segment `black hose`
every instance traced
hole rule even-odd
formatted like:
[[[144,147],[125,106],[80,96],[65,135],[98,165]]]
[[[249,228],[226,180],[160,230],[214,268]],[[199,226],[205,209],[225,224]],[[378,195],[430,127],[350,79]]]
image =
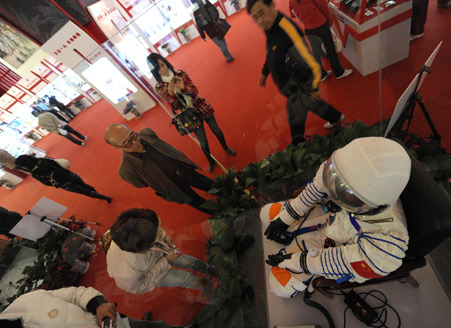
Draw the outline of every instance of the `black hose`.
[[[335,328],[335,325],[331,316],[327,310],[320,304],[310,299],[313,293],[310,292],[306,289],[304,292],[304,302],[305,304],[314,308],[318,310],[323,313],[327,320],[330,328]]]

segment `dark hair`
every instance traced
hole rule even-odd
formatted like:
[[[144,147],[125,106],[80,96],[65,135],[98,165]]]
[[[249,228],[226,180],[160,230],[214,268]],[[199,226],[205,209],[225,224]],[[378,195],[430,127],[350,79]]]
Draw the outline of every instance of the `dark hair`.
[[[48,101],[50,105],[55,105],[59,103],[56,99],[55,96],[50,96],[52,97],[48,97]]]
[[[274,0],[247,0],[246,7],[247,7],[247,11],[250,15],[252,7],[259,1],[261,1],[268,6],[270,6],[273,1]]]
[[[15,165],[19,168],[25,171],[30,172],[35,166],[39,164],[39,159],[29,155],[21,155],[17,157],[15,161]]]
[[[154,67],[152,69],[151,67],[151,72],[157,81],[161,83],[162,81],[161,75],[159,73],[159,66],[158,59],[162,60],[170,70],[174,73],[175,73],[174,67],[162,56],[158,54],[154,53],[151,53],[147,58],[148,63]]]
[[[110,229],[112,240],[118,245],[120,249],[129,252],[138,253],[142,253],[149,249],[154,244],[159,226],[159,221],[157,215],[153,210],[147,209],[142,209],[132,208],[121,213],[113,224]]]

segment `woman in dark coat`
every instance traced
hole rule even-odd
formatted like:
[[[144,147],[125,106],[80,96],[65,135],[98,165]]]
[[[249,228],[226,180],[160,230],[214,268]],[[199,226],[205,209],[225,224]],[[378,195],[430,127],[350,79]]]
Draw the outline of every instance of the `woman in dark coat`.
[[[48,100],[50,105],[56,107],[66,115],[68,116],[70,120],[74,119],[75,118],[75,114],[66,106],[62,103],[57,100],[56,99],[54,96],[52,96],[48,98]]]
[[[52,159],[48,158],[38,158],[28,155],[20,155],[15,161],[15,163],[18,168],[31,174],[35,179],[48,186],[52,186],[56,188],[61,188],[68,191],[82,194],[93,198],[97,198],[105,200],[109,203],[113,200],[109,197],[96,192],[95,188],[85,183],[78,175],[71,171],[62,167],[59,163]]]
[[[175,113],[186,107],[191,108],[197,113],[202,120],[206,122],[219,141],[225,152],[234,157],[236,152],[227,145],[224,135],[217,123],[214,116],[214,110],[209,102],[205,98],[198,96],[198,90],[185,71],[179,70],[174,70],[174,68],[165,58],[158,54],[152,53],[146,58],[151,67],[151,72],[157,81],[156,90],[160,97],[164,99],[171,107]],[[198,139],[203,151],[209,162],[209,171],[212,172],[216,163],[211,157],[207,138],[203,124],[193,132]]]

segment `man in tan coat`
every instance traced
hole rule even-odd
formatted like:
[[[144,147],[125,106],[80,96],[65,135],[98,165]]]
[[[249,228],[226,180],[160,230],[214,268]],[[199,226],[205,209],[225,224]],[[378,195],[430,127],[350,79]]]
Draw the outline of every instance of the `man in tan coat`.
[[[211,187],[213,180],[197,172],[198,166],[190,160],[187,156],[159,138],[153,130],[146,128],[137,133],[124,124],[111,124],[105,132],[105,138],[106,142],[123,153],[119,173],[123,180],[128,182],[137,188],[149,187],[155,190],[157,195],[168,201],[175,202],[181,204],[187,204],[203,212],[210,214],[212,213],[200,206],[206,200],[200,196],[190,187],[194,187],[207,192]]]
[[[71,127],[67,123],[60,120],[53,114],[49,112],[45,112],[38,116],[38,124],[44,129],[48,131],[62,136],[68,139],[72,142],[83,147],[84,143],[80,140],[86,141],[87,137],[82,135],[82,134],[75,130]],[[76,139],[72,134],[73,134],[81,140]]]

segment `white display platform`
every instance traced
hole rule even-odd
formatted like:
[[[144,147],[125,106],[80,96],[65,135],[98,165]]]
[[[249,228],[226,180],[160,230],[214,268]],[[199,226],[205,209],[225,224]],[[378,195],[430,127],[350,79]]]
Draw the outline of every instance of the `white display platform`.
[[[405,14],[412,10],[412,1],[407,1],[391,8],[383,9],[379,18],[374,9],[375,5],[370,6],[374,14],[364,22],[360,24],[338,9],[333,3],[329,2],[329,7],[332,15],[336,17],[336,24],[338,21],[338,26],[334,24],[336,29],[339,29],[342,35],[346,33],[348,36],[345,44],[343,41],[343,54],[358,71],[364,76],[373,73],[379,69],[379,52],[381,52],[381,67],[383,68],[395,63],[408,57],[409,53],[411,16]],[[395,20],[398,15],[403,15],[404,19],[384,29],[384,23],[390,20]],[[369,30],[378,28],[379,21],[381,25],[381,32],[374,34]],[[347,34],[350,28],[359,34],[359,40],[350,33]]]
[[[412,276],[419,282],[419,287],[415,288],[409,284],[394,282],[371,286],[355,288],[356,293],[366,292],[377,290],[383,292],[386,296],[390,305],[395,308],[401,317],[402,327],[444,327],[444,323],[451,321],[451,304],[431,266],[427,263],[426,267],[418,269],[412,272]],[[280,298],[271,292],[268,281],[268,277],[271,267],[265,263],[266,295],[268,322],[267,328],[288,326],[315,325],[319,327],[329,327],[326,319],[321,312],[304,304],[302,292],[291,299]],[[332,317],[336,327],[343,327],[343,314],[346,308],[343,296],[337,295],[330,299],[316,291],[311,298],[325,307]],[[282,246],[263,237],[264,259],[270,254],[276,254]],[[366,327],[366,325],[356,319],[348,310],[346,316],[346,327]],[[389,309],[387,327],[396,327],[397,320],[395,314]],[[374,307],[380,303],[375,303],[374,299],[368,298],[367,302]],[[262,225],[261,231],[262,235],[265,229]]]

